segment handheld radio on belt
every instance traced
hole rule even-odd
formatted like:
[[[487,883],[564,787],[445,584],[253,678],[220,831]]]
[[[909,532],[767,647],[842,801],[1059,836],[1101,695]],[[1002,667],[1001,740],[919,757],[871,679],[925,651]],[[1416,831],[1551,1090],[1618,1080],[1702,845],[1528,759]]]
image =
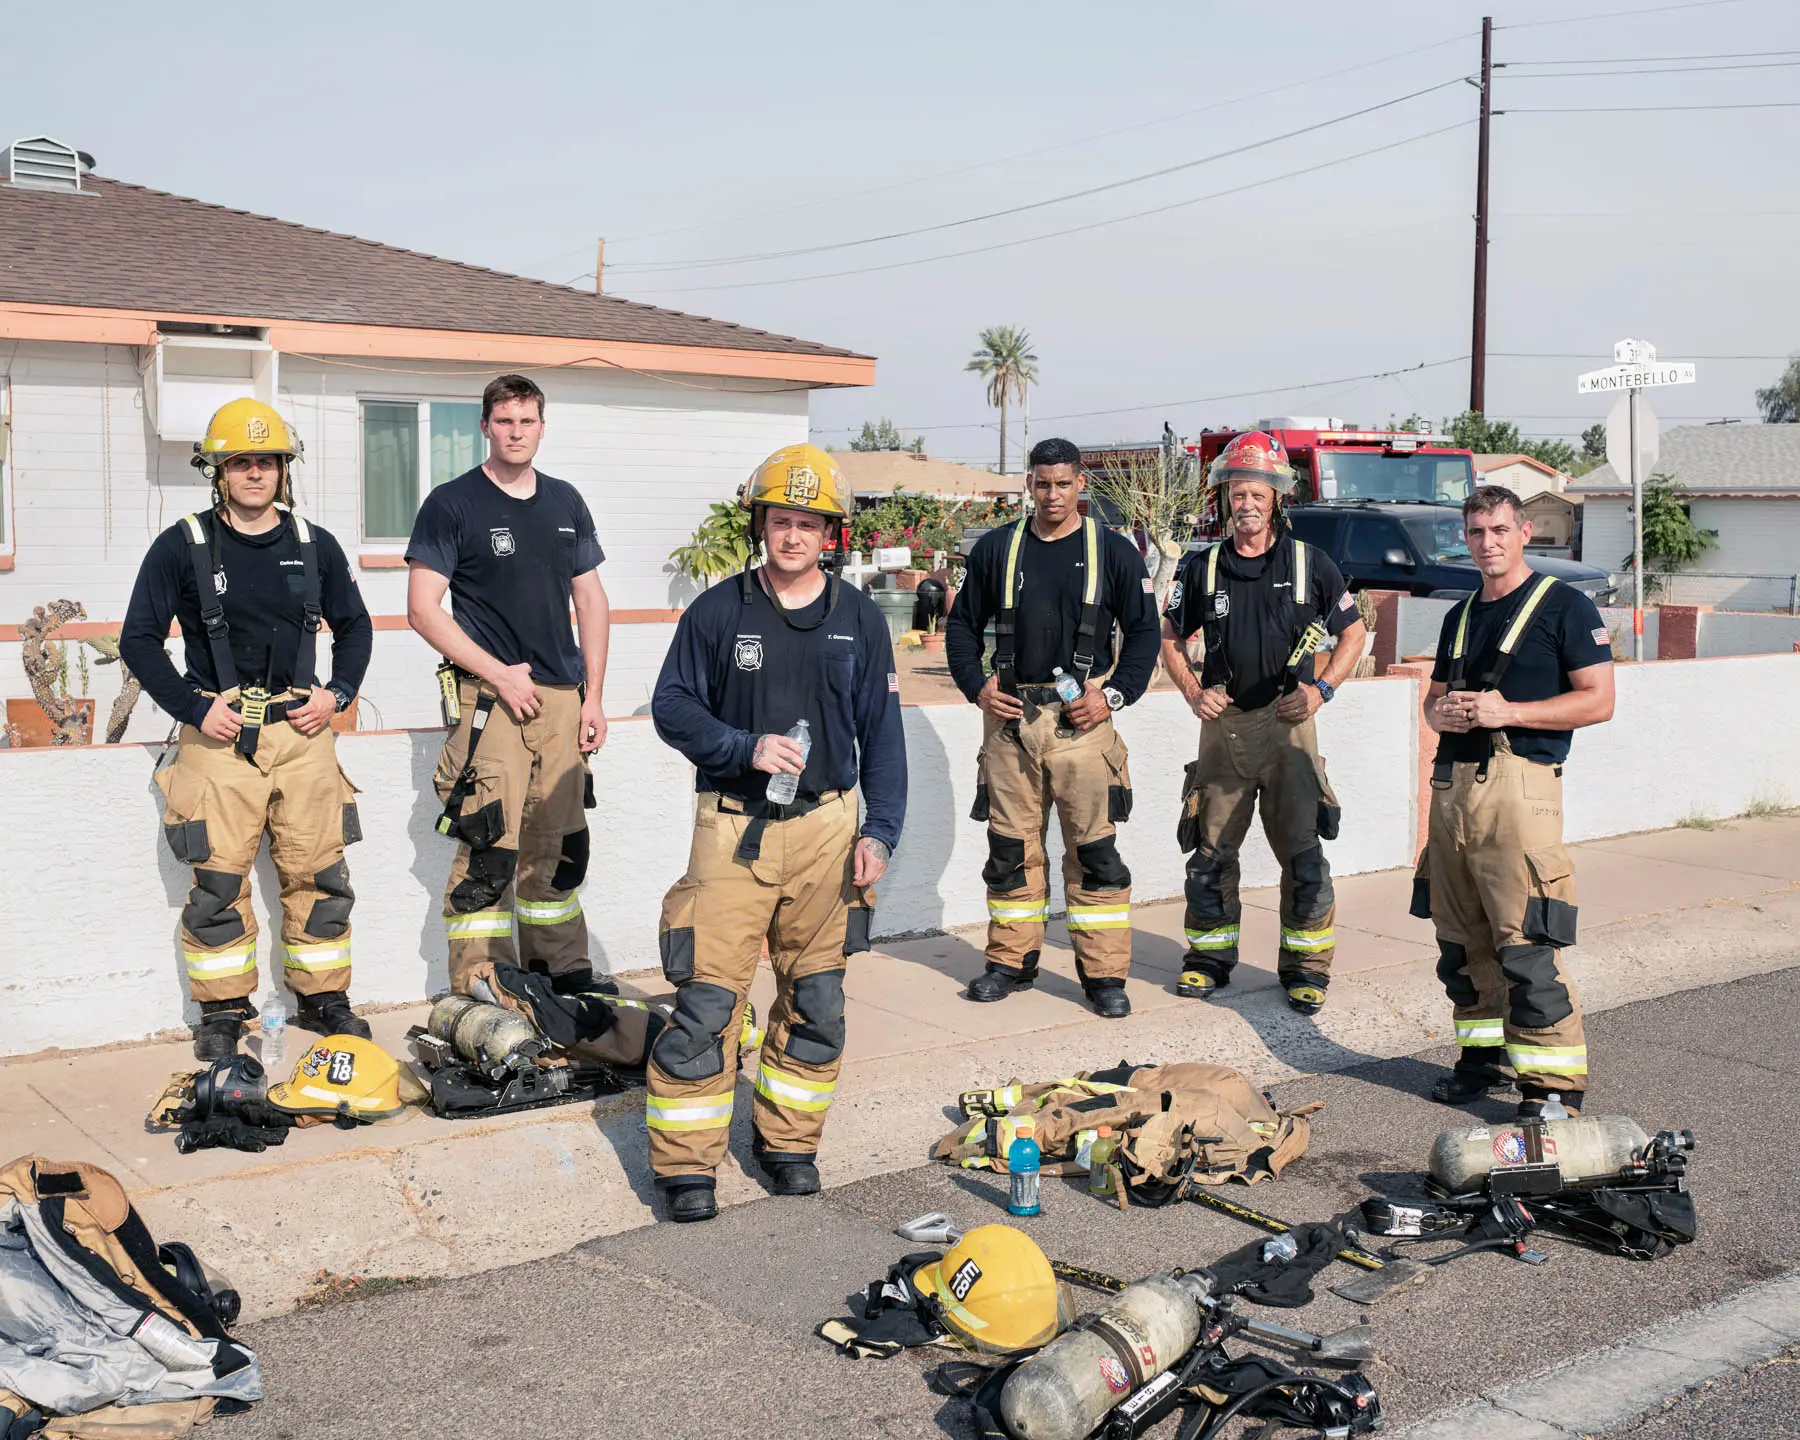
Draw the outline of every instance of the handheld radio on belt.
[[[262,727],[268,721],[272,694],[269,688],[277,639],[273,632],[265,656],[261,681],[241,688],[237,707],[241,723],[235,746],[237,751],[253,764]]]

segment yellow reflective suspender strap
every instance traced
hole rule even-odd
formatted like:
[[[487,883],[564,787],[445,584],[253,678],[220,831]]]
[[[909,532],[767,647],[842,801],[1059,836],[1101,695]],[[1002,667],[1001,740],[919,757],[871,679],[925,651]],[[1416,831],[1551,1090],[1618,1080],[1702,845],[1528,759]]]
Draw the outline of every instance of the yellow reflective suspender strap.
[[[1207,551],[1205,587],[1205,594],[1210,598],[1217,590],[1218,558],[1222,542],[1217,542]]]
[[[1018,563],[1029,518],[1023,516],[1014,526],[1009,540],[999,607],[995,622],[994,672],[1002,690],[1010,693],[1016,690],[1015,613]]]
[[[1306,545],[1296,537],[1293,541],[1293,567],[1292,592],[1295,605],[1302,606],[1307,603],[1308,589],[1308,562]]]
[[[1529,582],[1532,587],[1500,639],[1494,666],[1480,681],[1481,688],[1497,688],[1509,667],[1516,648],[1556,582],[1554,576],[1542,575]],[[1452,667],[1450,689],[1464,689],[1466,679],[1467,651],[1467,632],[1470,614],[1479,596],[1477,591],[1461,606],[1451,652]]]
[[[1083,606],[1093,606],[1098,603],[1100,579],[1099,529],[1097,523],[1091,515],[1084,519],[1086,574]]]
[[[1099,602],[1101,583],[1100,530],[1098,523],[1091,514],[1084,518],[1085,577],[1082,609],[1071,657],[1071,672],[1084,687],[1095,664],[1099,630]]]
[[[1504,635],[1499,648],[1502,655],[1511,655],[1539,607],[1556,582],[1554,577],[1545,575],[1538,578],[1533,591],[1527,598]]]

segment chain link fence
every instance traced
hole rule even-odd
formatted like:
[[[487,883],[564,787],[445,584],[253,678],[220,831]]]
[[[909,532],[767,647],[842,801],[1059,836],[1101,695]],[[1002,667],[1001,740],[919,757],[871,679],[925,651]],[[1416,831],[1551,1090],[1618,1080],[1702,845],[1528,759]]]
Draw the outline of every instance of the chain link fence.
[[[1646,604],[1707,605],[1722,611],[1800,614],[1800,573],[1710,572],[1646,572]],[[1629,571],[1613,576],[1618,588],[1618,603],[1629,605],[1633,594],[1632,576]]]

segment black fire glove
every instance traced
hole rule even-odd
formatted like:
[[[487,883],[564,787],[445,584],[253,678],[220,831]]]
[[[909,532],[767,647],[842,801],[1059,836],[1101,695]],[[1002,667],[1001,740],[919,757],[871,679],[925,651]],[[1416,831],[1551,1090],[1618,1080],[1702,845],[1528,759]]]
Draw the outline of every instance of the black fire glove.
[[[217,1114],[207,1119],[190,1121],[182,1125],[175,1142],[178,1153],[187,1154],[210,1148],[230,1148],[258,1154],[269,1147],[283,1144],[294,1122],[292,1117],[262,1102],[251,1102],[238,1106],[236,1114]]]

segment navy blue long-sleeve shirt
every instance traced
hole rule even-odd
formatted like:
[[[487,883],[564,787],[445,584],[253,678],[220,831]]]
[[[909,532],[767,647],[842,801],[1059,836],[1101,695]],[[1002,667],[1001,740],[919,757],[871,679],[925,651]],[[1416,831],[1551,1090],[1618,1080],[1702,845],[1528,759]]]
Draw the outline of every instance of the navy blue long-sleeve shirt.
[[[222,690],[204,626],[187,529],[179,522],[156,537],[140,568],[121,629],[120,656],[159,707],[180,721],[198,727],[213,702],[200,692]],[[303,563],[293,523],[284,513],[276,528],[254,535],[241,534],[210,513],[202,517],[226,582],[220,594],[240,685],[269,681],[270,689],[309,689],[319,684],[317,674],[295,674],[303,614]],[[313,524],[323,617],[330,629],[331,687],[347,703],[357,695],[372,655],[373,625],[345,553],[332,534]],[[185,649],[186,674],[177,671],[165,649],[172,618],[179,621]]]
[[[813,604],[783,613],[753,573],[720,581],[695,600],[681,618],[654,691],[651,714],[659,736],[697,766],[696,788],[761,802],[770,777],[751,765],[755,743],[762,734],[785,734],[802,718],[808,722],[812,748],[797,791],[802,798],[861,786],[866,812],[861,833],[896,849],[906,810],[907,766],[893,652],[885,619],[865,593],[833,581]]]

